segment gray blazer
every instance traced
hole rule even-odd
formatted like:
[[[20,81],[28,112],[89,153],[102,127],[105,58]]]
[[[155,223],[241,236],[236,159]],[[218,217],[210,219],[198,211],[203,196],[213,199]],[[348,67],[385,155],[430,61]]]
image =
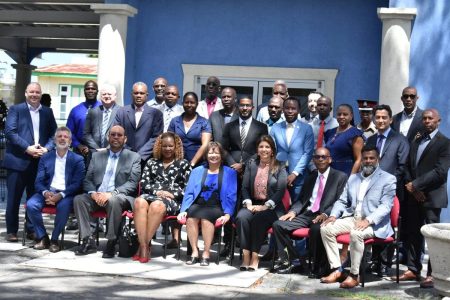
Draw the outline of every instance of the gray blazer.
[[[362,209],[362,213],[365,219],[371,220],[375,236],[379,238],[387,238],[393,234],[393,230],[390,221],[390,214],[396,190],[396,178],[392,175],[378,168],[377,168],[373,174],[367,190],[363,200]],[[353,216],[355,211],[362,174],[358,173],[350,176],[344,190],[339,198],[334,205],[330,215],[339,218],[343,218]]]
[[[108,130],[106,133],[104,141],[101,140],[101,136],[103,119],[103,113],[104,109],[103,104],[95,108],[90,110],[87,115],[83,132],[83,140],[84,144],[88,146],[91,151],[96,151],[96,149],[103,148],[103,145],[108,145],[107,137],[117,111],[121,107],[117,104],[112,107],[111,114],[109,120],[108,126]]]

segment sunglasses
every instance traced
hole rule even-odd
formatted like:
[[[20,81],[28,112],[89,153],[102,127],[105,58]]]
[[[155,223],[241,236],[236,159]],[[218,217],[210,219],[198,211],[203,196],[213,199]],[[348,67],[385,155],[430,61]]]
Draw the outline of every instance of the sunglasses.
[[[406,94],[402,95],[402,98],[405,99],[412,98],[410,99],[415,99],[417,96],[418,95],[410,94]]]
[[[319,159],[325,160],[331,156],[325,155],[313,155],[313,158],[317,160],[321,160]]]

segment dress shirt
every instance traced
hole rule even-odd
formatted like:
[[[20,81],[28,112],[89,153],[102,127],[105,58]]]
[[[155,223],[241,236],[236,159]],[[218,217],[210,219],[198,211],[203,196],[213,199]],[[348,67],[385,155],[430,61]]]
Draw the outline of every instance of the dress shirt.
[[[214,108],[217,102],[218,98],[219,97],[214,97],[212,100],[207,98],[205,99],[207,107],[207,111],[209,117],[210,116],[214,110]]]
[[[30,114],[32,121],[33,129],[33,133],[34,141],[35,145],[39,144],[39,139],[40,137],[39,132],[40,116],[39,111],[41,110],[42,106],[40,105],[36,108],[35,108],[29,104],[28,105],[28,109],[29,107]]]
[[[328,167],[328,169],[323,173],[318,172],[318,175],[316,179],[312,194],[309,200],[309,205],[307,209],[307,210],[311,210],[312,206],[313,206],[318,193],[319,186],[320,180],[320,175],[323,175],[324,177],[323,182],[323,186],[325,190],[326,183],[329,175],[330,169],[330,167]],[[325,194],[322,194],[322,198],[323,196]]]
[[[164,104],[164,100],[162,103],[158,103],[155,98],[152,99],[147,102],[147,105],[151,107],[155,107],[155,108]]]
[[[388,126],[387,131],[386,129],[383,133],[379,133],[378,131],[377,140],[377,144],[378,143],[379,137],[378,137],[379,135],[383,135],[384,137],[384,139],[382,139],[382,144],[380,149],[380,153],[379,154],[381,158],[381,153],[383,153],[384,146],[385,144],[390,131],[391,131],[391,128],[389,127]]]
[[[322,120],[317,116],[312,119],[312,121],[308,122],[304,121],[308,124],[310,124],[313,130],[314,138],[314,145],[317,145],[318,137],[319,132],[321,123]],[[338,127],[338,123],[336,119],[330,115],[324,119],[325,126],[324,124],[324,133],[329,130]],[[325,142],[322,144],[325,145]]]
[[[287,144],[289,147],[294,131],[295,127],[294,125],[296,121],[295,121],[291,123],[286,122],[286,138]]]
[[[414,117],[417,111],[417,106],[415,106],[415,107],[411,114],[407,115],[405,111],[403,110],[401,117],[399,131],[400,129],[400,133],[406,137],[408,133],[410,127],[412,123]]]
[[[69,114],[66,125],[72,132],[72,147],[77,147],[78,145],[83,143],[83,136],[84,126],[86,119],[87,114],[89,110],[101,105],[100,101],[96,100],[92,102],[85,101],[72,108]]]
[[[142,114],[144,110],[144,106],[140,106],[142,107],[135,107],[135,115],[136,127],[138,127]]]
[[[65,180],[65,171],[67,156],[67,151],[63,157],[60,157],[58,153],[56,151],[55,166],[54,173],[50,186],[51,191],[63,191],[66,189]],[[65,197],[65,194],[62,192],[60,192],[63,198]],[[44,191],[43,194],[44,196],[47,191]]]
[[[224,113],[224,124],[225,124],[229,123],[231,119],[233,116],[234,112],[233,112],[229,114],[228,113]]]
[[[171,121],[174,117],[180,116],[184,111],[182,105],[178,104],[178,103],[171,107],[167,106],[165,102],[158,107],[163,114],[164,126],[164,131],[162,132],[167,132],[169,126]]]
[[[118,162],[122,151],[115,153],[110,150],[109,151],[109,155],[107,164],[105,170],[105,174],[102,183],[98,189],[99,192],[113,192],[115,189],[115,176]],[[107,174],[108,170],[109,170],[112,169],[112,174],[109,178],[108,182],[105,182],[105,178]],[[113,156],[115,155],[117,156],[114,160]]]
[[[429,143],[434,137],[436,135],[438,131],[438,129],[436,129],[428,135],[427,138],[423,138],[420,143],[418,147],[416,159],[416,167],[418,163],[423,153],[423,152]]]
[[[365,196],[370,182],[372,178],[375,171],[373,173],[366,177],[361,173],[359,173],[360,178],[361,182],[359,188],[358,195],[357,193],[356,205],[355,209],[354,216],[357,219],[361,219],[365,216],[362,215],[362,208],[364,197]],[[371,220],[367,220],[370,222],[371,224]]]

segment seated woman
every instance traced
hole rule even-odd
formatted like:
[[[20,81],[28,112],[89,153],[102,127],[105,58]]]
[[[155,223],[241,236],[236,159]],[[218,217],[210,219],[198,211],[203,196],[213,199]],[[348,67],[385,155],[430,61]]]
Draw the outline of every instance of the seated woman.
[[[259,260],[258,255],[265,238],[267,231],[277,219],[286,213],[282,201],[287,185],[287,174],[285,168],[280,166],[279,162],[275,159],[276,153],[275,143],[271,137],[267,135],[263,135],[257,142],[257,158],[249,161],[246,166],[242,184],[242,191],[243,207],[238,213],[236,218],[237,234],[240,240],[240,246],[243,251],[243,259],[240,271],[254,271],[258,268]]]
[[[131,259],[138,260],[142,263],[148,262],[150,258],[150,248],[149,243],[163,219],[167,215],[176,215],[179,211],[185,188],[191,169],[188,161],[183,158],[183,148],[181,139],[175,134],[171,132],[167,132],[162,134],[156,139],[153,150],[153,158],[148,160],[143,172],[141,181],[142,195],[135,200],[134,205],[134,221],[139,240],[139,248],[136,254]],[[178,235],[176,232],[173,237],[178,240]]]
[[[234,212],[237,196],[237,175],[236,171],[228,167],[222,165],[224,154],[223,150],[220,144],[216,142],[211,142],[207,145],[206,154],[207,167],[201,166],[194,169],[191,174],[186,189],[178,219],[180,220],[187,217],[186,226],[187,233],[192,249],[191,259],[186,262],[189,266],[200,262],[200,266],[208,266],[210,257],[210,247],[213,239],[216,220],[224,225],[230,218]],[[201,260],[199,256],[199,250],[197,244],[200,224],[204,243],[204,249]]]

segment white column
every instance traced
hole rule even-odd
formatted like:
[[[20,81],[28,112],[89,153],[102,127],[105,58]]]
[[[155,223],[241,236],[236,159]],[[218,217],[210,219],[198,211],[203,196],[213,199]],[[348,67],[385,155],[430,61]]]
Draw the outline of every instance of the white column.
[[[132,17],[137,13],[137,9],[127,4],[92,4],[90,8],[100,15],[100,26],[98,60],[98,84],[107,83],[115,85],[117,89],[117,103],[123,106],[123,93],[125,74],[125,53],[126,47],[127,25],[128,17]]]
[[[394,113],[401,111],[403,108],[400,100],[402,89],[409,85],[410,44],[411,30],[411,22],[417,14],[417,8],[378,8],[377,13],[383,24],[382,31],[381,63],[380,76],[379,103],[390,105]]]
[[[16,82],[14,100],[14,104],[22,103],[25,99],[25,91],[28,84],[30,83],[31,79],[31,75],[33,70],[37,67],[29,64],[12,64],[12,68],[16,69]]]

